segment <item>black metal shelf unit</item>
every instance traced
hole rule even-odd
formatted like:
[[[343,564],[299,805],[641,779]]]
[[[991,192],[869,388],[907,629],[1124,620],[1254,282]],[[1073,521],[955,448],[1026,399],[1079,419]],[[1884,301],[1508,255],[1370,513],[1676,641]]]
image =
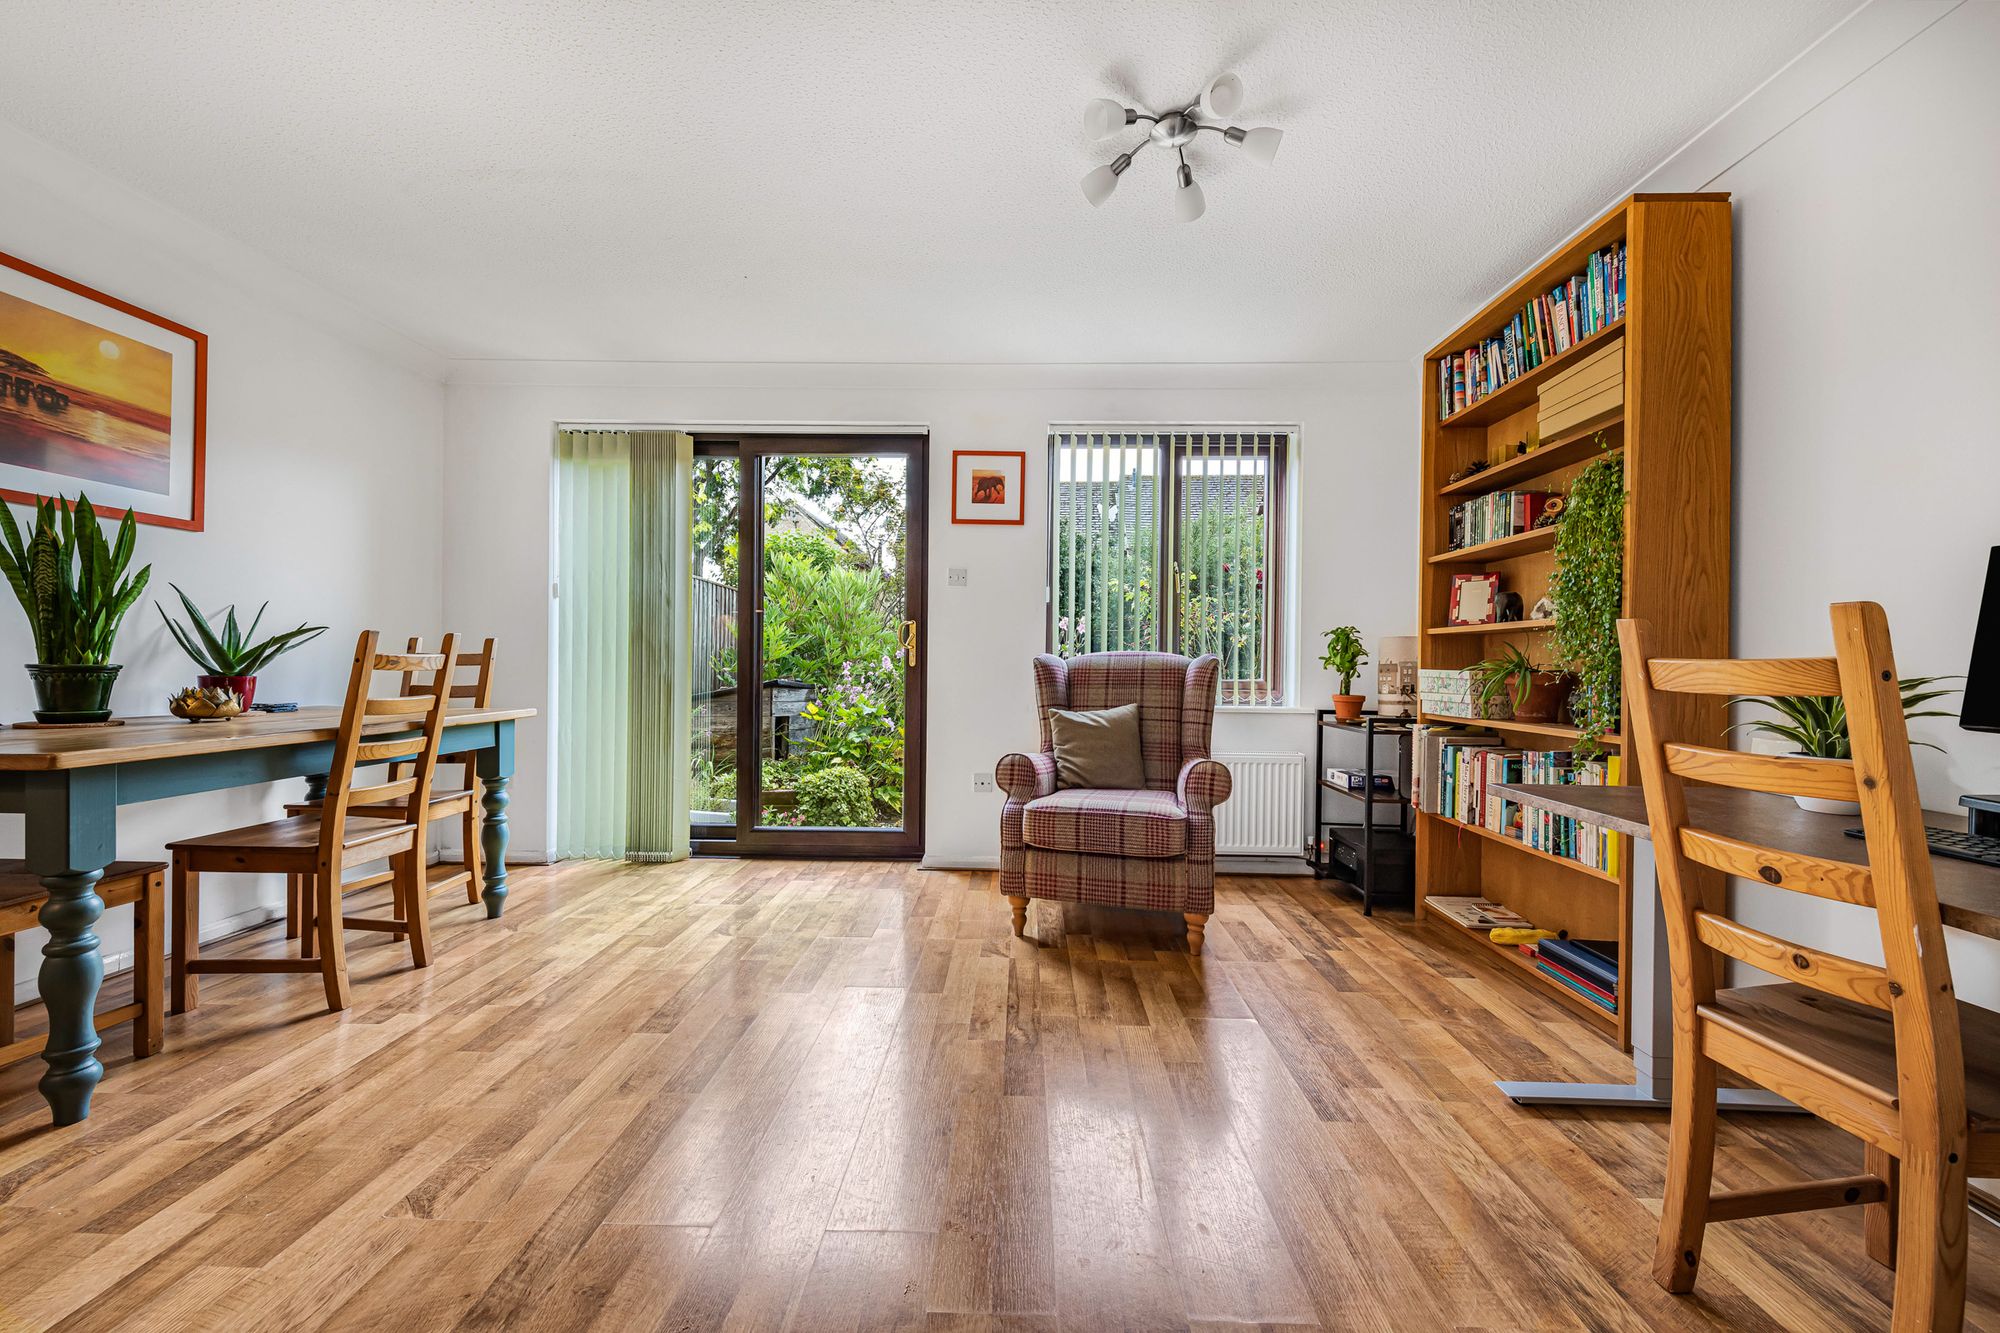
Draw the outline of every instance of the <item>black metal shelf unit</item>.
[[[1414,879],[1414,839],[1408,797],[1411,774],[1411,737],[1415,719],[1385,718],[1370,712],[1353,721],[1340,721],[1329,708],[1317,712],[1315,765],[1312,774],[1314,823],[1311,861],[1315,875],[1349,883],[1360,893],[1364,914],[1371,914],[1377,896],[1412,898]],[[1357,735],[1363,744],[1364,791],[1355,791],[1327,779],[1328,733]],[[1394,791],[1373,791],[1378,764],[1377,740],[1395,739]],[[1344,818],[1328,818],[1326,798],[1331,793],[1337,799],[1336,809]],[[1377,817],[1377,811],[1392,808],[1397,812],[1393,827]]]

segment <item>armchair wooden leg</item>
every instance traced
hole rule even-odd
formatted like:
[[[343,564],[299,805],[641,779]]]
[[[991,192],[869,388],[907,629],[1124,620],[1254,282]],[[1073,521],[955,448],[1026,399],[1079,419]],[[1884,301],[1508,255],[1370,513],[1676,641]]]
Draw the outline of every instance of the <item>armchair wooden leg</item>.
[[[171,976],[171,1013],[186,1013],[198,1005],[199,979],[189,971],[188,964],[198,956],[198,872],[190,870],[185,860],[178,853],[172,860],[172,893],[173,937]]]
[[[1011,906],[1012,916],[1012,932],[1017,937],[1025,937],[1026,919],[1029,901],[1025,895],[1006,895]]]
[[[1887,1196],[1882,1202],[1864,1205],[1864,1239],[1866,1252],[1871,1259],[1892,1269],[1896,1267],[1896,1236],[1898,1225],[1899,1162],[1896,1158],[1872,1145],[1865,1145],[1865,1171],[1882,1179],[1887,1186]]]
[[[1200,955],[1203,951],[1205,936],[1205,925],[1209,915],[1205,913],[1184,913],[1188,952],[1192,955]]]

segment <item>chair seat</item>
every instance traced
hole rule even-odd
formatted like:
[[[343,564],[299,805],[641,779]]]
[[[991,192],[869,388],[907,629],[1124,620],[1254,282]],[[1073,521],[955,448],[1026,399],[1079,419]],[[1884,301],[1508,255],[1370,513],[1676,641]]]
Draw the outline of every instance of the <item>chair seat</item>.
[[[1794,982],[1717,991],[1713,1004],[1699,1006],[1698,1013],[1711,1022],[1771,1050],[1804,1055],[1843,1082],[1867,1092],[1889,1107],[1898,1099],[1893,1028],[1889,1013],[1835,997]],[[1974,1133],[2000,1135],[2000,1012],[1960,1002],[1958,1008],[1965,1068],[1967,1108]]]
[[[1067,788],[1028,802],[1023,811],[1023,837],[1027,845],[1040,849],[1139,858],[1176,858],[1186,854],[1186,812],[1174,793],[1165,791]]]
[[[317,849],[321,824],[317,815],[298,815],[287,818],[172,842],[168,845],[171,850],[241,850],[261,852],[307,851]],[[342,844],[345,849],[353,850],[398,840],[408,841],[413,827],[399,820],[350,816],[345,822]]]
[[[0,859],[0,908],[47,897],[47,891],[39,877],[27,869],[27,861],[20,859]],[[148,874],[166,872],[167,866],[161,862],[119,861],[106,867],[97,885],[100,896],[113,886],[137,880]]]
[[[450,813],[458,810],[471,808],[473,793],[466,789],[432,792],[427,802],[431,814]],[[385,804],[348,807],[350,816],[359,815],[391,817],[400,818],[405,810],[401,801]],[[317,815],[323,806],[317,802],[287,803],[284,810],[288,816],[303,815]]]

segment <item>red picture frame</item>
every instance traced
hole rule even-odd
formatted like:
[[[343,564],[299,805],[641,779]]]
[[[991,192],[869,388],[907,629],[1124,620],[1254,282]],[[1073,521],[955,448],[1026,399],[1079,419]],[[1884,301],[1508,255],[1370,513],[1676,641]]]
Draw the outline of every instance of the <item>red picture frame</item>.
[[[203,531],[205,515],[205,471],[208,341],[205,334],[18,257],[0,251],[0,267],[185,340],[190,345],[191,405],[187,442],[190,465],[186,492],[186,514],[150,512],[136,505],[129,506],[137,522],[189,531]],[[52,479],[47,489],[32,491],[0,484],[0,499],[32,506],[39,495],[90,493],[94,484],[89,478],[26,464],[12,464],[10,472],[42,471]],[[93,495],[93,504],[101,518],[120,519],[128,510],[109,503],[99,504]],[[39,306],[33,297],[9,291],[0,281],[0,295],[27,306]],[[83,315],[40,308],[57,317],[87,324]],[[0,351],[9,351],[4,328],[0,328]],[[20,367],[0,364],[0,371],[19,373]],[[20,362],[26,355],[15,347],[12,361]],[[36,366],[43,382],[54,379]]]
[[[1026,451],[956,450],[952,454],[952,488],[951,521],[955,524],[992,525],[1021,525],[1025,523]],[[1005,460],[981,466],[972,460]]]
[[[1498,623],[1500,574],[1490,572],[1452,575],[1447,621],[1452,625],[1481,625]],[[1483,606],[1483,614],[1478,613]]]

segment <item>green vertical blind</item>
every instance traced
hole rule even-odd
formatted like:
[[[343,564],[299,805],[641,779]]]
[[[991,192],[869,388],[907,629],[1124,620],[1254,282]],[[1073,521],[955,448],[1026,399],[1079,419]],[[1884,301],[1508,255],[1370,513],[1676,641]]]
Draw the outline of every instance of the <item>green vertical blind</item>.
[[[1118,432],[1053,431],[1050,438],[1053,505],[1049,643],[1058,655],[1121,650],[1163,649],[1193,655],[1212,651],[1222,659],[1221,703],[1246,706],[1283,704],[1283,589],[1288,431],[1162,429]]]
[[[692,440],[684,434],[663,431],[563,430],[557,441],[556,856],[669,861],[688,855],[691,516]]]

